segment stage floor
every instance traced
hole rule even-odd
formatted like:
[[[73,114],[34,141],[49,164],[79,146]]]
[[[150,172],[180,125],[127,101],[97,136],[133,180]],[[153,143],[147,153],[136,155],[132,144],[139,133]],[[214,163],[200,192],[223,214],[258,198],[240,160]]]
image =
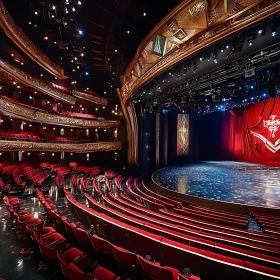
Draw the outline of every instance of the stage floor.
[[[280,208],[280,168],[267,166],[263,165],[229,161],[205,161],[184,166],[168,167],[155,172],[152,177],[155,183],[170,190],[185,194],[213,200],[217,200],[226,202],[266,207]]]

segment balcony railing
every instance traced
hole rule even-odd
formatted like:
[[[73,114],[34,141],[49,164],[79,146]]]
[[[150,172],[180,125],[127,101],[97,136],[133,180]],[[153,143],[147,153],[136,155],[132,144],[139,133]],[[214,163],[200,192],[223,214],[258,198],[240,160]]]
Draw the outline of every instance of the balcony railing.
[[[118,150],[122,148],[121,142],[109,142],[87,143],[80,144],[58,143],[51,143],[53,142],[48,143],[34,142],[14,141],[0,140],[0,151],[32,151],[59,152],[63,151],[65,152],[84,153],[108,151]]]
[[[24,120],[43,123],[56,125],[63,126],[67,126],[85,128],[116,128],[121,126],[121,123],[119,121],[111,120],[95,120],[77,117],[73,117],[52,113],[41,109],[29,108],[21,104],[15,103],[5,98],[0,97],[0,110],[3,114]]]
[[[2,1],[0,0],[0,26],[8,37],[28,56],[42,67],[47,71],[53,75],[60,79],[64,79],[68,78],[64,75],[64,69],[57,64],[40,50],[30,39],[23,31],[14,21],[6,9]]]

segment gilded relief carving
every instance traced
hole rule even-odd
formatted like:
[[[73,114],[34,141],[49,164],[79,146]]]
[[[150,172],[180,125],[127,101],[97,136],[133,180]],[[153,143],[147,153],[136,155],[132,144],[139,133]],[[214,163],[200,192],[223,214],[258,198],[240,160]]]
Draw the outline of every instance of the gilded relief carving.
[[[79,91],[80,90],[72,90],[73,97],[74,96],[78,98],[86,100],[93,103],[103,105],[101,106],[106,106],[108,105],[108,101],[107,98],[102,97],[87,93]]]
[[[122,87],[121,92],[122,97],[126,103],[136,91],[138,87],[147,82],[160,72],[189,55],[211,43],[228,35],[235,31],[266,17],[280,10],[280,1],[266,0],[237,0],[231,5],[233,10],[239,7],[239,13],[234,17],[227,20],[231,15],[227,13],[227,0],[213,0],[209,1],[199,0],[191,2],[183,2],[184,7],[177,7],[178,13],[172,11],[173,18],[170,21],[170,16],[165,17],[168,19],[162,26],[155,28],[156,32],[148,35],[153,41],[157,34],[166,36],[166,49],[164,55],[161,59],[152,56],[151,44],[151,40],[147,39],[143,41],[148,43],[139,47],[147,52],[148,62],[154,61],[148,67],[144,68],[139,78],[139,72],[135,71],[136,63],[135,65],[136,58],[129,64],[124,75],[134,74],[134,79],[127,83]],[[209,31],[207,27],[215,24],[215,28]],[[246,13],[250,7],[250,14]],[[137,54],[141,53],[139,48]],[[257,4],[262,3],[262,5]]]
[[[12,102],[2,98],[0,98],[0,111],[8,115],[16,117],[22,119],[44,123],[48,123],[58,125],[63,125],[75,127],[90,128],[116,128],[121,126],[120,121],[108,120],[93,120],[76,117],[70,117],[62,115],[49,113],[47,112],[43,112],[39,110],[31,109],[21,105]]]
[[[0,74],[3,75],[3,78],[9,81],[15,81],[39,91],[56,99],[71,104],[75,104],[76,98],[53,87],[51,85],[44,81],[31,76],[27,73],[7,62],[1,59],[0,60]]]
[[[107,142],[89,143],[77,144],[55,143],[30,142],[18,141],[10,141],[0,140],[0,151],[37,151],[56,152],[60,152],[62,151],[67,152],[84,153],[93,152],[106,151],[117,150],[122,148],[121,142]]]
[[[184,1],[166,16],[159,25],[155,27],[141,44],[138,49],[136,55],[127,68],[122,78],[122,87],[120,93],[120,98],[123,103],[123,109],[129,116],[129,109],[127,105],[129,101],[139,88],[167,69],[190,55],[212,43],[241,29],[280,11],[280,1],[268,0],[204,0],[191,0],[189,1]],[[134,138],[130,135],[137,135],[137,131],[133,125],[134,120],[127,116],[126,119],[129,139],[128,156],[130,163],[135,162],[137,155],[137,147],[134,142]],[[157,36],[162,36],[166,38],[165,49],[163,56],[156,56],[154,53],[154,44]],[[135,70],[139,57],[145,51],[144,67],[138,72]]]
[[[67,78],[64,74],[64,69],[57,64],[42,52],[30,39],[14,21],[6,9],[2,1],[0,0],[0,26],[8,37],[27,55],[46,70],[50,73],[57,77],[61,79],[65,79]]]

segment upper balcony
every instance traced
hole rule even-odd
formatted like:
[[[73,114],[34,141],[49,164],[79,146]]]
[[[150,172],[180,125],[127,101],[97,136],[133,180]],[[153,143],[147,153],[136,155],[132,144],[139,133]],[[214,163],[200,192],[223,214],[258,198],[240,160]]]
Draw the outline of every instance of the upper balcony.
[[[121,126],[121,124],[119,121],[111,120],[106,120],[103,118],[97,118],[93,115],[69,112],[64,112],[60,113],[52,111],[43,110],[43,109],[32,106],[4,96],[0,96],[0,110],[3,114],[24,120],[49,124],[64,126],[76,127],[83,128],[117,128]]]
[[[55,76],[60,79],[65,79],[67,78],[64,73],[64,69],[61,67],[50,58],[41,51],[30,39],[23,31],[14,21],[5,7],[2,0],[0,0],[0,26],[8,37],[28,56],[34,61],[47,71]]]

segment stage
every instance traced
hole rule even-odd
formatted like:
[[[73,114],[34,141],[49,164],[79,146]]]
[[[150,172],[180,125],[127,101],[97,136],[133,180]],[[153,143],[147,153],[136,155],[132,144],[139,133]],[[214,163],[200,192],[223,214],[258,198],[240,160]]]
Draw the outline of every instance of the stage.
[[[175,192],[205,199],[231,203],[252,206],[271,208],[280,208],[280,168],[257,164],[229,161],[202,161],[204,162],[195,163],[183,166],[171,166],[160,170],[154,173],[152,177],[154,183],[162,187]]]

